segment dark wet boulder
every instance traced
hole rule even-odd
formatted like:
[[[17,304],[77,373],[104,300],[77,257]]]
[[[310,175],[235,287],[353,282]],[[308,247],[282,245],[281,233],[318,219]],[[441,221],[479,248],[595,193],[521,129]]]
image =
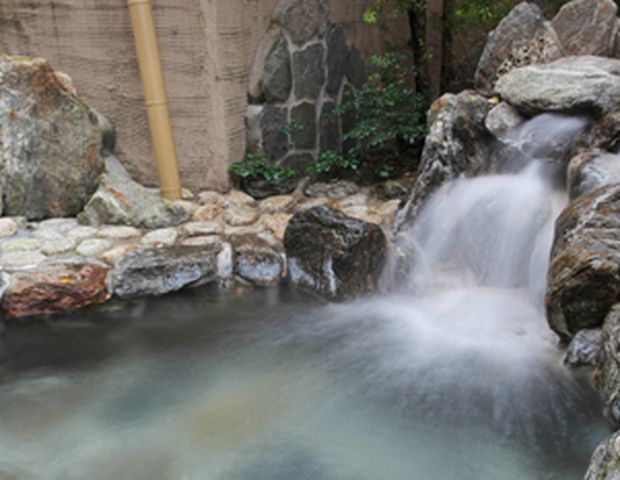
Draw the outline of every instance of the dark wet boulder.
[[[580,152],[597,148],[609,151],[617,151],[620,147],[620,111],[615,111],[605,115],[592,124],[575,138],[575,146],[576,152]]]
[[[590,466],[585,476],[584,480],[617,480],[620,476],[620,432],[617,432],[604,440],[600,443],[593,455]]]
[[[573,0],[563,5],[551,22],[566,55],[588,55],[611,56],[616,30],[616,17],[618,8],[613,0]]]
[[[58,263],[40,267],[35,271],[14,273],[2,299],[2,307],[7,317],[20,317],[60,313],[103,302],[110,298],[106,288],[107,269],[97,264],[72,264]]]
[[[602,330],[602,347],[597,359],[595,373],[595,382],[603,402],[605,415],[615,426],[620,426],[620,305],[615,305],[611,310],[605,319]]]
[[[547,317],[551,327],[563,340],[568,341],[581,329],[600,327],[611,307],[620,300],[620,185],[614,184],[593,191],[578,198],[565,209],[557,220],[554,244],[552,249],[546,296]]]
[[[532,115],[545,112],[566,113],[589,113],[598,116],[620,109],[620,60],[590,56],[562,58],[549,64],[531,65],[515,69],[498,79],[495,89],[500,96],[523,114]]]
[[[190,286],[200,286],[216,281],[218,277],[218,256],[222,250],[222,246],[218,243],[204,246],[174,246],[135,251],[127,253],[116,262],[108,278],[109,290],[118,297],[127,298],[164,294],[177,291]]]
[[[515,68],[536,63],[545,63],[555,60],[563,55],[559,40],[550,25],[545,19],[539,7],[533,3],[524,2],[517,5],[488,36],[487,42],[479,61],[475,76],[475,84],[477,89],[486,93],[491,93],[498,78]]]
[[[296,214],[292,218],[286,230],[284,243],[288,261],[288,270],[289,278],[295,285],[318,294],[329,300],[347,300],[375,292],[387,254],[387,241],[380,227],[376,225],[348,217],[342,213],[328,207],[318,206]]]
[[[161,198],[158,192],[152,189],[147,189],[127,176],[114,173],[105,173],[101,178],[99,187],[87,204],[83,212],[78,215],[80,223],[90,225],[116,224],[129,225],[139,228],[163,228],[180,224],[190,219],[191,215],[178,203]]]
[[[324,0],[281,0],[277,10],[274,16],[274,22],[284,28],[294,43],[300,46],[315,37],[322,38],[326,33],[330,25],[329,18],[329,8],[327,4]]]
[[[486,98],[472,91],[464,91],[457,95],[446,94],[433,103],[429,112],[429,130],[417,175],[417,179],[407,203],[397,221],[397,229],[406,221],[414,220],[423,204],[435,190],[445,183],[463,176],[472,177],[490,172],[490,145],[493,138],[485,126],[486,117],[494,105]]]
[[[591,150],[583,153],[573,158],[569,164],[567,175],[567,186],[570,199],[574,199],[597,189],[603,186],[616,183],[620,183],[620,155],[616,154],[612,154],[599,150]]]
[[[73,216],[80,212],[97,187],[97,181],[104,168],[102,153],[104,149],[104,132],[109,128],[101,125],[102,117],[92,110],[76,97],[74,89],[66,82],[65,77],[54,71],[46,61],[41,59],[17,59],[0,54],[0,183],[4,205],[4,214],[14,216],[24,216],[30,219],[42,219],[52,217]]]

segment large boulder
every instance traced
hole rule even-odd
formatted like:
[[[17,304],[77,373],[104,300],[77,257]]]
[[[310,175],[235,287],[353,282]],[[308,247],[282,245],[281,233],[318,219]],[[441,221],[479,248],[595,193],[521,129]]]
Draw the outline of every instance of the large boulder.
[[[613,0],[574,0],[563,5],[552,21],[553,28],[556,32],[564,50],[567,55],[589,55],[610,56],[612,52],[616,30],[616,17],[618,8]]]
[[[589,113],[600,116],[619,109],[620,105],[620,60],[590,56],[567,57],[548,64],[540,65],[532,65],[515,69],[500,78],[496,85],[496,92],[506,101],[526,115],[533,115],[545,112],[574,113]]]
[[[241,278],[258,286],[271,286],[280,284],[282,280],[286,275],[286,259],[280,243],[278,242],[269,242],[257,235],[236,235],[231,238],[231,242],[234,248],[235,253],[234,258],[234,272]]]
[[[620,238],[620,184],[612,184],[593,191],[580,197],[566,208],[557,220],[554,244],[552,250],[546,297],[547,318],[552,329],[565,341],[569,340],[575,333],[584,328],[593,328],[601,326],[610,308],[620,300],[620,250],[617,243]]]
[[[101,154],[103,147],[103,130],[100,124],[102,118],[76,97],[73,89],[63,76],[55,72],[44,59],[21,59],[0,55],[0,182],[5,214],[36,219],[51,217],[73,216],[80,212],[97,187],[97,181],[105,166]]]
[[[346,300],[375,292],[387,253],[387,241],[380,227],[376,225],[348,217],[342,213],[328,207],[318,206],[296,214],[292,218],[286,230],[284,241],[288,262],[289,277],[293,284],[316,293],[329,300]]]
[[[620,431],[607,438],[600,443],[593,455],[590,466],[585,476],[584,480],[617,480],[620,476]]]
[[[126,254],[117,261],[108,278],[109,290],[118,297],[129,298],[153,295],[155,296],[177,291],[189,286],[196,286],[205,285],[218,279],[218,256],[223,250],[221,244],[215,243],[204,246],[174,246],[134,251]]]
[[[607,316],[603,325],[602,334],[602,348],[597,359],[595,373],[595,383],[603,402],[605,416],[616,426],[620,426],[620,305],[615,305]]]
[[[560,42],[539,8],[536,4],[523,2],[516,6],[500,23],[497,28],[490,33],[475,74],[475,84],[477,89],[486,93],[491,93],[496,82],[499,77],[515,68],[536,63],[546,63],[557,59],[563,56]]]
[[[616,154],[612,154],[599,150],[592,150],[583,153],[573,158],[570,163],[567,174],[567,183],[569,198],[573,199],[593,191],[603,186],[615,183],[620,183],[620,155]]]
[[[617,151],[620,146],[620,111],[614,111],[605,115],[601,118],[594,122],[589,127],[576,137],[574,144],[577,152],[582,152],[588,150],[597,148],[609,151]]]
[[[315,37],[322,38],[326,33],[329,26],[329,8],[325,0],[281,0],[277,7],[274,17],[274,22],[282,26],[286,31],[294,43],[300,46],[307,42]]]
[[[413,220],[417,215],[424,201],[441,185],[462,176],[474,176],[488,172],[490,166],[489,157],[489,146],[493,138],[485,126],[485,118],[494,105],[486,98],[471,91],[464,91],[457,95],[446,94],[433,103],[429,112],[429,133],[426,140],[419,168],[416,182],[407,204],[402,211],[396,225],[398,229],[404,222]]]
[[[13,274],[11,281],[2,299],[2,306],[5,313],[8,317],[20,317],[58,313],[80,308],[93,304],[102,303],[110,298],[106,288],[107,269],[97,264],[70,264],[60,263],[42,266],[36,271],[21,272]]]
[[[127,176],[114,173],[105,173],[101,178],[99,187],[78,218],[81,223],[89,225],[117,224],[130,225],[135,227],[152,229],[178,225],[190,219],[190,213],[183,208],[181,204],[161,198],[158,192],[144,187]]]

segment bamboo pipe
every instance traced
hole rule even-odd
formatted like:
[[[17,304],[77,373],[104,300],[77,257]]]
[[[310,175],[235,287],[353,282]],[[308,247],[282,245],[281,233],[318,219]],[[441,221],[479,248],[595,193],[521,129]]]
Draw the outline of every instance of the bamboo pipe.
[[[168,104],[162,70],[159,50],[150,0],[128,0],[143,86],[148,118],[159,177],[161,194],[165,199],[176,200],[181,199],[181,191],[177,159],[172,131]]]

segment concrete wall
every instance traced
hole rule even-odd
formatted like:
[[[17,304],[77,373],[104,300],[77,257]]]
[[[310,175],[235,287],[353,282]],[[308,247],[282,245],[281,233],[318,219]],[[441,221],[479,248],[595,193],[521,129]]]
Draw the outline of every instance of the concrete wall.
[[[189,188],[226,190],[228,186],[227,165],[241,159],[245,150],[245,133],[244,116],[246,111],[248,74],[257,48],[267,28],[278,0],[153,0],[183,184]],[[125,0],[0,0],[0,50],[10,54],[41,56],[47,58],[55,68],[70,75],[84,100],[112,120],[117,128],[118,141],[117,154],[136,179],[148,185],[156,185],[157,181],[130,22]],[[360,18],[372,0],[330,0],[332,20],[343,24],[352,42],[366,55],[380,48],[383,42],[380,31],[364,26]],[[392,33],[405,39],[408,33],[406,22],[402,20],[395,23]]]

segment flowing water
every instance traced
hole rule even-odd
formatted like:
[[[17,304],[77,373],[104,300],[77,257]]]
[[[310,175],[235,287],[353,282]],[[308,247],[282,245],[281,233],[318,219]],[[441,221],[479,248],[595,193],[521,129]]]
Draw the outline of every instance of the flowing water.
[[[554,185],[555,169],[533,160],[522,172],[454,182],[436,193],[409,234],[416,247],[411,276],[388,295],[344,305],[321,305],[288,290],[197,290],[170,297],[109,305],[44,324],[10,326],[0,348],[0,479],[83,480],[514,480],[581,479],[596,444],[608,433],[596,397],[584,374],[563,368],[557,340],[546,325],[542,301],[554,220],[567,200]]]

